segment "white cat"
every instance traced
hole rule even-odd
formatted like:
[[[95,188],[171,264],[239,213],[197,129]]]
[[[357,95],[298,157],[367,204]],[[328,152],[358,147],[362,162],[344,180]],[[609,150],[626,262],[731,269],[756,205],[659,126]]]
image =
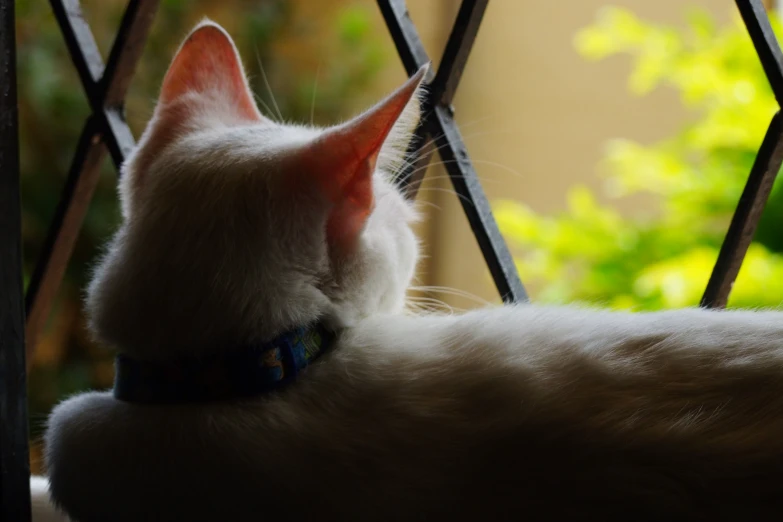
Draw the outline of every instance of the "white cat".
[[[391,182],[416,122],[424,69],[375,107],[345,124],[323,129],[270,122],[257,111],[231,38],[214,23],[199,24],[179,50],[164,81],[156,111],[137,148],[124,167],[120,191],[124,220],[96,270],[86,298],[91,330],[120,354],[116,392],[84,393],[64,401],[52,412],[46,437],[46,457],[54,500],[78,522],[195,521],[726,520],[774,520],[783,512],[783,312],[686,310],[639,314],[529,305],[490,308],[453,316],[403,314],[405,295],[416,265],[419,247],[410,227],[417,214]],[[304,361],[312,363],[283,388],[266,392],[256,381],[224,379],[231,371],[284,379]]]

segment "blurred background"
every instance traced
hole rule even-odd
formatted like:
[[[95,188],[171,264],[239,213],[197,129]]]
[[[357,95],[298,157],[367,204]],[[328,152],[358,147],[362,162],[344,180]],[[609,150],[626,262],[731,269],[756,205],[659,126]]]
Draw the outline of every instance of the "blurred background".
[[[589,302],[620,309],[646,310],[697,305],[764,132],[777,106],[734,5],[730,0],[638,0],[559,2],[491,0],[455,101],[456,116],[474,163],[532,298],[538,302]],[[405,80],[404,72],[374,0],[163,0],[127,101],[127,118],[137,138],[150,114],[169,60],[187,31],[205,15],[220,23],[234,36],[263,111],[292,120],[329,124],[357,113]],[[17,20],[22,167],[23,233],[27,283],[54,211],[88,107],[47,2],[17,0]],[[112,386],[112,354],[88,340],[80,301],[92,260],[119,221],[114,168],[107,162],[63,284],[33,358],[29,382],[33,473],[41,472],[40,439],[46,414],[59,399],[78,391]],[[463,310],[500,302],[450,183],[436,156],[420,192],[425,219],[419,229],[426,249],[417,280],[424,305],[442,309]],[[728,305],[745,307],[780,306],[783,295],[783,189],[778,181]],[[458,9],[459,0],[409,0],[412,16],[436,65]],[[124,0],[83,0],[82,5],[106,59],[125,4]],[[265,88],[262,64],[271,88]]]

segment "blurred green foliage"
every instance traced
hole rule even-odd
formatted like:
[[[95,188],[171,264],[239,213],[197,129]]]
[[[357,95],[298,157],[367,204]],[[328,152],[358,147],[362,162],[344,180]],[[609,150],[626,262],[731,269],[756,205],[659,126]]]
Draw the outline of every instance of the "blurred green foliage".
[[[494,208],[502,231],[518,253],[517,264],[523,278],[542,287],[538,302],[586,302],[623,309],[649,310],[697,305],[703,292],[729,222],[765,132],[777,105],[746,31],[739,19],[727,27],[718,27],[707,12],[691,11],[685,29],[645,22],[623,8],[605,8],[595,23],[576,34],[575,45],[586,59],[595,60],[618,54],[630,55],[633,65],[628,84],[631,92],[641,96],[662,85],[674,89],[695,118],[671,137],[646,146],[628,139],[613,139],[606,148],[604,197],[613,198],[644,194],[655,200],[655,212],[623,215],[610,205],[599,204],[594,193],[582,185],[569,190],[567,210],[555,216],[538,215],[522,203],[499,200]],[[777,182],[732,293],[728,306],[739,307],[779,306],[783,300],[783,183]]]
[[[370,81],[385,63],[386,55],[365,6],[346,0],[313,4],[305,1],[281,0],[190,0],[162,0],[125,106],[127,119],[137,137],[153,110],[160,83],[173,55],[188,30],[206,15],[224,26],[233,35],[245,63],[252,86],[263,112],[276,120],[279,112],[286,120],[332,122],[345,115],[354,96],[367,90]],[[23,243],[27,284],[58,200],[88,109],[82,89],[47,2],[18,0],[17,10],[23,217]],[[32,438],[39,436],[43,419],[56,401],[78,390],[110,387],[113,376],[112,353],[94,344],[85,331],[80,300],[90,266],[101,245],[119,223],[115,171],[108,158],[45,334],[37,347],[28,383]],[[123,0],[86,0],[81,2],[98,44],[106,59],[127,1]],[[33,471],[39,469],[34,450]]]

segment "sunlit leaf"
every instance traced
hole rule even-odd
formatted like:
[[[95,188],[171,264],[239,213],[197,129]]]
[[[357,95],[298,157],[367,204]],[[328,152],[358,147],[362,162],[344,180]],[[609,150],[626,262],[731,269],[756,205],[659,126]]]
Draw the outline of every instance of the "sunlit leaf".
[[[630,55],[632,62],[628,85],[632,93],[643,95],[661,85],[674,89],[693,118],[670,136],[652,144],[642,144],[628,138],[608,141],[602,165],[605,179],[604,194],[610,198],[645,195],[652,200],[656,214],[633,212],[623,217],[609,205],[600,205],[594,193],[582,186],[573,187],[566,196],[567,209],[555,215],[541,215],[520,204],[506,201],[496,204],[496,217],[513,249],[522,277],[540,290],[534,299],[545,302],[577,301],[635,310],[696,306],[705,287],[730,220],[767,127],[778,106],[744,27],[737,17],[721,28],[704,9],[689,10],[685,29],[643,21],[627,9],[608,7],[600,10],[594,24],[578,32],[573,43],[580,54],[591,61],[619,54]],[[779,233],[783,217],[783,182],[777,182],[731,296],[729,306],[779,306],[783,297],[783,285],[769,283],[783,280],[783,234]],[[778,20],[772,19],[773,28],[778,32]]]

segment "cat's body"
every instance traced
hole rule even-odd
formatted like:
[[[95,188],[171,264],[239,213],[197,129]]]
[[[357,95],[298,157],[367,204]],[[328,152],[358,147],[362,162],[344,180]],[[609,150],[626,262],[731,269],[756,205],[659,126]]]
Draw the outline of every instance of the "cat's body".
[[[105,392],[79,396],[59,406],[53,417],[50,452],[57,454],[56,497],[85,522],[101,520],[109,512],[116,521],[161,520],[340,520],[344,521],[473,520],[768,520],[783,503],[783,321],[779,313],[713,313],[692,310],[640,316],[525,305],[470,313],[461,317],[379,317],[361,322],[342,337],[332,353],[311,367],[297,384],[276,397],[183,407],[151,407],[123,404]]]
[[[783,313],[688,310],[651,314],[612,313],[567,307],[521,305],[475,311],[459,316],[409,316],[401,312],[418,255],[410,224],[415,212],[388,180],[408,139],[416,113],[416,93],[424,70],[374,109],[340,127],[324,130],[274,125],[257,114],[227,34],[207,23],[192,34],[171,65],[154,118],[125,170],[121,191],[125,221],[97,270],[87,301],[93,332],[107,343],[135,359],[170,362],[188,354],[200,356],[240,344],[264,342],[289,329],[318,320],[339,331],[335,345],[285,390],[252,398],[181,405],[144,405],[120,401],[109,393],[85,393],[61,403],[52,414],[46,440],[53,498],[79,522],[321,520],[329,521],[594,520],[769,520],[783,512]]]

